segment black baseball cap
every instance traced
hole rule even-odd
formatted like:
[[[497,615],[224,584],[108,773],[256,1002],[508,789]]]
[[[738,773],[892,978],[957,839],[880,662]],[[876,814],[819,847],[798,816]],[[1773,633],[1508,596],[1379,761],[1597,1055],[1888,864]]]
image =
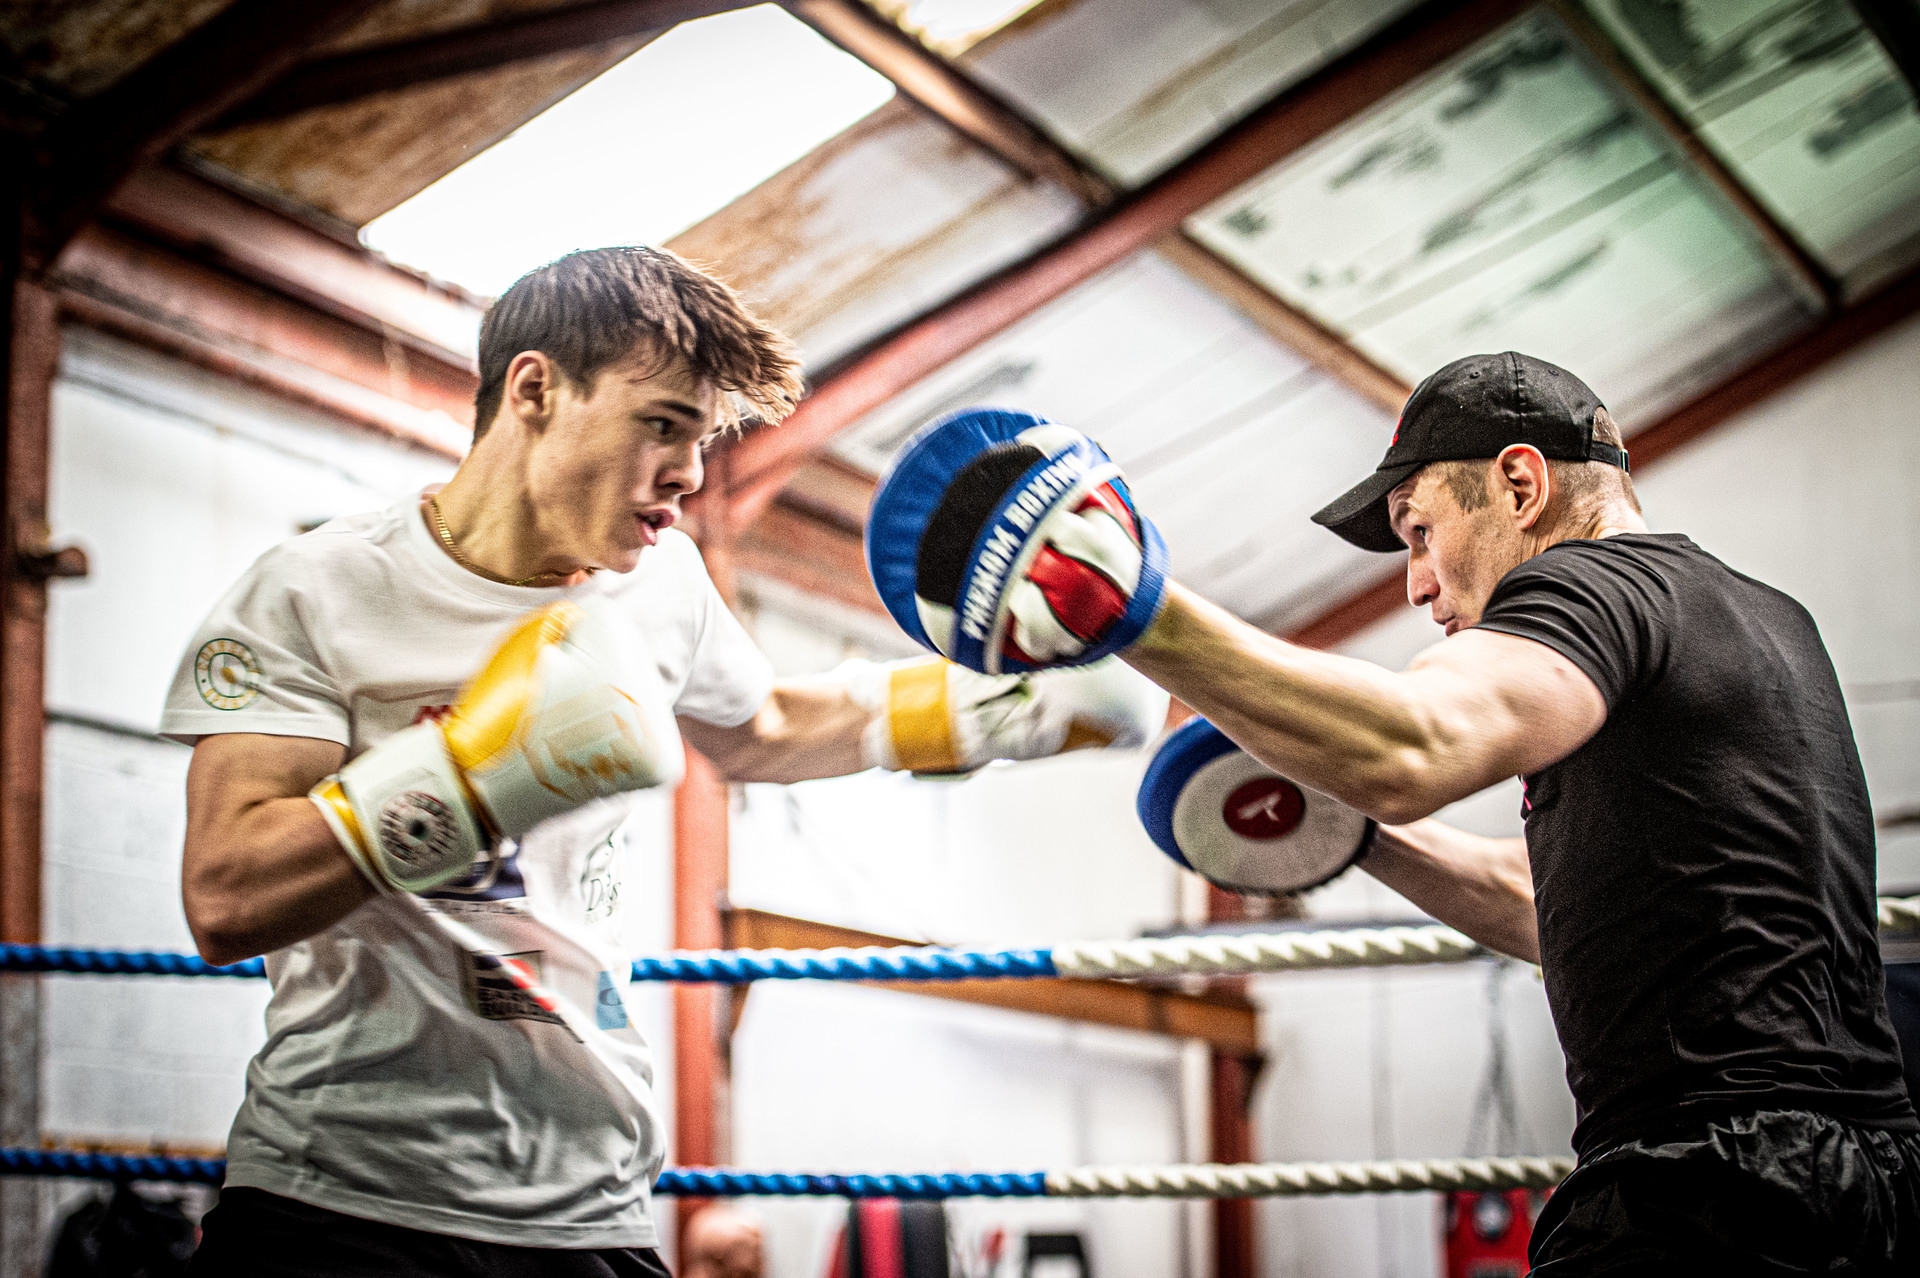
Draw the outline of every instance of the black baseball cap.
[[[1437,461],[1491,459],[1512,444],[1528,444],[1554,460],[1595,460],[1628,469],[1627,451],[1593,439],[1595,412],[1603,406],[1589,386],[1564,369],[1521,353],[1471,355],[1446,365],[1423,381],[1407,400],[1386,456],[1372,475],[1311,517],[1353,544],[1369,551],[1388,552],[1404,548],[1388,518],[1388,494],[1424,466]]]

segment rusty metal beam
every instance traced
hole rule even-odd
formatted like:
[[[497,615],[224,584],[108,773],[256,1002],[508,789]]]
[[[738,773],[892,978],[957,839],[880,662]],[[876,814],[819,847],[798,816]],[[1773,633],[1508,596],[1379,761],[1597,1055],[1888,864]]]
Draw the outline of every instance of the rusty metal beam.
[[[1305,312],[1289,305],[1204,244],[1182,232],[1158,240],[1153,250],[1231,306],[1281,344],[1384,411],[1397,417],[1413,388],[1350,344],[1346,339]]]
[[[212,182],[164,163],[138,169],[105,204],[104,218],[171,246],[184,256],[260,284],[380,334],[394,337],[431,359],[471,372],[484,303],[383,261],[370,252],[347,245]]]
[[[358,100],[370,95],[600,45],[670,28],[677,23],[749,6],[759,0],[590,0],[584,3],[499,18],[493,21],[404,41],[317,58],[291,69],[217,121],[220,128],[288,116],[310,109]]]
[[[4,553],[0,553],[0,942],[36,944],[41,940],[42,817],[47,577],[33,570],[30,561],[47,546],[51,394],[59,363],[60,338],[54,300],[40,284],[15,277],[8,279],[6,418],[0,479],[4,484]]]
[[[1149,985],[1111,980],[1037,979],[1016,981],[972,980],[949,982],[870,982],[862,984],[935,998],[993,1006],[1083,1022],[1202,1040],[1220,1051],[1236,1057],[1254,1056],[1259,1050],[1256,1008],[1240,993],[1191,994]],[[913,945],[917,942],[755,910],[734,909],[726,911],[726,944],[732,948],[816,948]]]
[[[1636,475],[1744,412],[1920,312],[1920,270],[1910,270],[1906,276],[1856,306],[1829,317],[1780,349],[1627,439]],[[1408,605],[1403,572],[1394,574],[1360,588],[1285,635],[1290,641],[1317,648],[1330,648]]]
[[[804,461],[865,414],[1067,292],[1180,228],[1185,219],[1373,106],[1420,75],[1433,70],[1527,10],[1527,0],[1436,0],[1383,30],[1359,48],[1284,92],[1167,173],[1096,213],[1080,227],[872,344],[821,385],[781,427],[749,435],[736,452],[735,510],[742,526],[760,512]]]
[[[903,94],[954,129],[1026,176],[1054,182],[1096,208],[1113,200],[1114,188],[1103,178],[1092,173],[1007,102],[940,57],[859,0],[784,0],[784,6],[830,41],[890,79]]]
[[[881,617],[889,616],[877,594],[866,566],[862,536],[787,505],[784,495],[743,534],[735,548],[734,565],[738,571],[775,578],[805,593]]]
[[[142,162],[154,158],[235,105],[251,97],[301,59],[316,43],[338,33],[383,0],[237,0],[95,96],[73,105],[46,129],[35,145],[36,172],[29,186],[30,225],[25,246],[25,265],[30,273],[42,272],[115,187]]]
[[[1578,5],[1567,0],[1548,0],[1549,11],[1573,37],[1587,60],[1601,71],[1639,114],[1692,168],[1748,228],[1764,254],[1802,295],[1825,311],[1840,304],[1840,282],[1749,191],[1668,104],[1657,89]]]
[[[475,378],[470,370],[427,356],[372,331],[181,256],[167,246],[144,241],[114,229],[94,227],[74,240],[48,279],[66,317],[248,383],[414,447],[456,460],[463,453],[458,436],[470,429]]]
[[[1106,206],[1119,197],[1118,189],[1019,110],[857,0],[786,0],[787,7],[833,42],[892,80],[903,94],[1017,171],[1064,187],[1093,209]],[[1269,335],[1365,397],[1396,413],[1410,389],[1323,324],[1280,299],[1232,264],[1181,231],[1174,231],[1153,244],[1154,251],[1238,310]]]

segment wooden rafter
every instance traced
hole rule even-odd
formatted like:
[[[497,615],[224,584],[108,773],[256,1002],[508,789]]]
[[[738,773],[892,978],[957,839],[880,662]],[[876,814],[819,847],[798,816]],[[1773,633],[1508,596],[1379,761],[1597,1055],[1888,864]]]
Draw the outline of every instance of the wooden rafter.
[[[758,0],[590,0],[584,3],[502,17],[486,23],[403,41],[316,58],[292,69],[221,117],[220,127],[275,119],[380,93],[662,31],[684,21],[744,7]]]
[[[1422,7],[1279,96],[1160,177],[1113,202],[1066,235],[873,343],[820,386],[780,428],[752,434],[738,447],[732,498],[737,522],[743,525],[760,512],[804,461],[862,416],[1058,297],[1179,229],[1185,219],[1370,108],[1417,77],[1443,64],[1528,9],[1526,0],[1442,0]]]

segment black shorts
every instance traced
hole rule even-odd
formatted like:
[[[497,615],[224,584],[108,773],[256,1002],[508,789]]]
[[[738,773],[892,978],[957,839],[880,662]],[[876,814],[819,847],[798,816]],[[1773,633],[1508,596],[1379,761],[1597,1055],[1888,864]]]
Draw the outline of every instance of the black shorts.
[[[671,1278],[669,1271],[653,1249],[563,1250],[512,1246],[458,1238],[371,1221],[305,1204],[255,1188],[223,1188],[216,1206],[203,1218],[203,1238],[188,1271],[190,1278],[378,1278],[389,1274],[420,1278]]]
[[[1584,1160],[1547,1202],[1534,1228],[1531,1256],[1535,1278],[1594,1278],[1598,1276],[1735,1275],[1746,1278],[1839,1273],[1855,1278],[1920,1274],[1920,1136],[1861,1128],[1825,1116],[1798,1111],[1769,1111],[1739,1118],[1693,1124],[1655,1138],[1626,1142]]]

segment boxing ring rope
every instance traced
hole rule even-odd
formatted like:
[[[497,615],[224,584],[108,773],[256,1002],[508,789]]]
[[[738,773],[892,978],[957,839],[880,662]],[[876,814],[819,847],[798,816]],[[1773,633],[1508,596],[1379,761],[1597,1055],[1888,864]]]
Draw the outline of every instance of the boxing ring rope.
[[[635,958],[631,969],[634,981],[742,984],[763,980],[892,981],[945,981],[979,979],[1087,978],[1121,979],[1191,975],[1232,976],[1300,970],[1435,964],[1471,960],[1489,953],[1463,934],[1442,924],[1375,928],[1337,928],[1253,934],[1195,936],[1103,942],[1069,942],[1051,947],[986,951],[937,947],[876,947],[805,950],[674,951]],[[264,961],[258,958],[220,967],[188,954],[9,944],[0,946],[0,972],[264,978]],[[1920,897],[1879,899],[1879,927],[1893,933],[1920,931]]]
[[[1025,1173],[837,1174],[757,1172],[705,1168],[667,1169],[657,1178],[655,1193],[666,1196],[717,1197],[757,1196],[934,1199],[968,1197],[1137,1198],[1212,1199],[1466,1190],[1545,1189],[1558,1183],[1574,1168],[1572,1158],[1490,1157],[1387,1161],[1177,1165],[1156,1167],[1089,1167]],[[151,1155],[134,1156],[91,1152],[0,1148],[0,1174],[219,1184],[224,1174],[225,1160]]]

